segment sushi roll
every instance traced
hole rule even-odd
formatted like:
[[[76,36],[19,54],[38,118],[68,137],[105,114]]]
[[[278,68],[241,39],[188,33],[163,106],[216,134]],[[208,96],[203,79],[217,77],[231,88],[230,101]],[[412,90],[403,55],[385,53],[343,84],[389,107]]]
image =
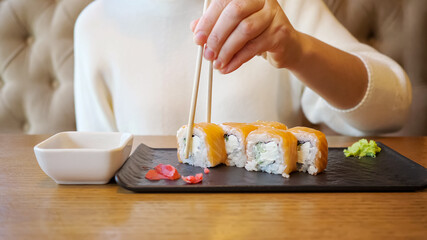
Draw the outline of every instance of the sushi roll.
[[[246,152],[246,139],[248,135],[251,131],[255,130],[259,127],[244,123],[224,123],[220,125],[224,131],[224,138],[227,155],[226,165],[231,166],[244,167],[247,161]]]
[[[307,172],[312,175],[316,175],[321,172],[326,168],[328,159],[328,144],[325,135],[321,132],[317,130],[305,127],[295,127],[288,130],[290,132],[297,138],[298,142],[297,153],[298,151],[298,160],[297,167],[299,171],[303,172]]]
[[[250,124],[259,127],[270,127],[283,130],[287,130],[288,129],[286,125],[282,123],[273,121],[261,121],[259,120]]]
[[[184,126],[179,129],[177,133],[178,151],[178,158],[179,162],[188,164],[204,168],[209,167],[213,167],[222,163],[225,163],[227,157],[224,140],[224,133],[223,129],[219,126],[215,124],[211,123],[195,123],[194,126],[192,140],[192,147],[188,158],[185,158],[185,149],[187,141],[186,136],[187,130],[187,126]]]
[[[261,171],[276,174],[281,174],[283,177],[288,178],[290,173],[296,170],[297,154],[296,147],[297,149],[297,139],[292,133],[279,129],[263,127],[251,132],[248,136],[247,141],[247,153],[248,161],[245,166],[246,170],[251,171]]]

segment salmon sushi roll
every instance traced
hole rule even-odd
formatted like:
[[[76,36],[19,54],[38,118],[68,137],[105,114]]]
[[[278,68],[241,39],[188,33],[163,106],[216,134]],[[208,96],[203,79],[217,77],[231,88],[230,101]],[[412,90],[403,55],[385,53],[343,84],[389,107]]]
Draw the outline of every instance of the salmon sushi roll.
[[[295,127],[288,130],[290,132],[297,138],[298,142],[297,150],[298,154],[298,160],[297,167],[299,171],[303,172],[307,172],[312,175],[316,175],[321,172],[324,171],[327,165],[328,157],[328,144],[325,135],[321,132],[317,130],[305,127]]]
[[[281,174],[283,177],[288,178],[290,173],[296,170],[297,156],[297,139],[292,133],[279,129],[263,127],[251,132],[247,138],[247,153],[248,161],[245,166],[246,170],[251,171],[261,171],[276,174]]]
[[[261,121],[259,120],[250,124],[259,127],[270,127],[283,130],[287,130],[288,129],[286,125],[282,123],[273,121]]]
[[[231,166],[244,167],[247,161],[246,152],[246,139],[249,133],[258,128],[258,127],[250,124],[242,123],[234,123],[228,122],[230,123],[224,123],[220,125],[224,131],[224,138],[227,155],[227,159],[225,163],[227,166]]]
[[[224,133],[223,129],[219,126],[213,123],[207,123],[203,122],[194,124],[192,140],[192,145],[190,153],[188,158],[185,158],[185,150],[187,142],[186,136],[187,132],[187,126],[184,126],[179,129],[177,133],[178,151],[177,150],[179,163],[184,163],[204,168],[209,167],[213,167],[226,162],[227,156],[224,140]]]

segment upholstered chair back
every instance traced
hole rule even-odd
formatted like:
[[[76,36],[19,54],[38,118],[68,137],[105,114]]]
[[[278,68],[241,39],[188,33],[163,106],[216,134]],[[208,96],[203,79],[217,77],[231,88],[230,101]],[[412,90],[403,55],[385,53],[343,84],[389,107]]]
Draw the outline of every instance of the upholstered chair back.
[[[26,133],[30,134],[47,133],[54,133],[60,131],[75,129],[75,121],[73,97],[73,30],[76,19],[83,8],[92,1],[88,0],[0,0],[0,132],[7,133]]]
[[[362,42],[369,44],[384,54],[389,56],[398,62],[405,69],[409,76],[413,87],[413,102],[410,117],[407,123],[402,130],[392,135],[427,135],[427,0],[324,0],[335,15],[352,34]]]

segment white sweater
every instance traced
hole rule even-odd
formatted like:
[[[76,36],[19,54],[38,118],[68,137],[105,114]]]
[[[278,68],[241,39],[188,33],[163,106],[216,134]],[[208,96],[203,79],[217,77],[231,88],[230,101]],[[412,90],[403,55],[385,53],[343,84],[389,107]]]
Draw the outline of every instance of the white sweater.
[[[77,127],[78,131],[118,131],[144,135],[174,135],[179,127],[187,123],[190,104],[194,70],[196,61],[197,47],[193,42],[189,24],[193,20],[201,16],[203,0],[97,0],[87,7],[78,18],[75,29],[75,99]],[[406,74],[398,64],[370,47],[359,43],[334,17],[321,0],[286,0],[279,1],[294,27],[327,43],[359,57],[365,64],[369,73],[368,89],[363,99],[356,107],[345,110],[335,109],[310,89],[306,87],[286,69],[276,69],[261,57],[256,57],[231,74],[225,75],[214,72],[212,115],[212,121],[216,123],[229,122],[250,122],[258,120],[279,121],[291,127],[301,124],[303,114],[313,123],[324,123],[339,133],[356,136],[377,134],[398,129],[403,125],[407,117],[411,100],[411,86]],[[205,121],[206,113],[207,65],[204,61],[195,122]]]

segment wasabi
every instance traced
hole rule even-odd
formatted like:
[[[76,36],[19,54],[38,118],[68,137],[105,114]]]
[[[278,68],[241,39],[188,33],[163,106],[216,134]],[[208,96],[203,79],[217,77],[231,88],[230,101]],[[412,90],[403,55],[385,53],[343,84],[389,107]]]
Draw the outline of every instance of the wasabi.
[[[372,140],[369,141],[365,139],[362,139],[357,142],[354,143],[354,144],[343,151],[346,157],[354,156],[359,158],[359,159],[366,156],[369,157],[375,158],[377,153],[381,151],[381,148],[377,146],[376,142]]]

